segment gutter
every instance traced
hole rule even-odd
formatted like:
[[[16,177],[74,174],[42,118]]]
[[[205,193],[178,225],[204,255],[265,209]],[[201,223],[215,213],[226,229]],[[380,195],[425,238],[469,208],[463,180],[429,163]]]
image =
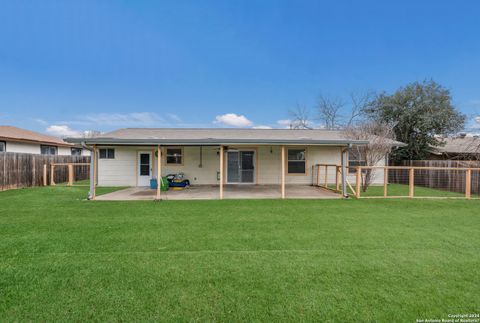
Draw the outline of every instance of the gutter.
[[[44,145],[48,145],[62,147],[72,147],[72,143],[62,142],[44,141],[38,140],[19,138],[15,138],[2,136],[1,138],[0,136],[0,140],[5,141],[10,141],[14,142],[27,143]]]
[[[92,138],[89,142],[90,144],[105,145],[187,145],[203,145],[207,146],[230,145],[234,144],[241,145],[243,144],[248,145],[254,144],[263,145],[326,145],[366,145],[370,142],[366,140],[288,140],[279,140],[275,139],[271,140],[259,139],[228,139],[224,140],[210,139],[182,139],[178,140],[166,139],[126,139],[104,138]],[[78,138],[67,138],[66,141],[72,143],[86,143],[84,139]]]

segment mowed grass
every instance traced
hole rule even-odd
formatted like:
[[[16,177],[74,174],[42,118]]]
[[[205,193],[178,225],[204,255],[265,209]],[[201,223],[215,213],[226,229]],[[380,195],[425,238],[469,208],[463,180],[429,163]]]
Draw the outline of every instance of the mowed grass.
[[[465,194],[451,191],[431,188],[419,186],[414,186],[414,196],[419,197],[438,197],[457,198],[461,198],[465,197]],[[387,187],[387,195],[394,197],[409,197],[409,185],[399,184],[389,184]],[[361,196],[368,197],[383,196],[384,192],[384,187],[377,185],[370,185],[365,192],[361,191]]]
[[[464,200],[255,200],[132,202],[85,201],[86,187],[54,187],[0,192],[0,316],[2,321],[258,321],[413,322],[418,318],[445,318],[452,313],[478,313],[480,308],[479,268],[480,262],[480,201]]]
[[[425,198],[429,197],[438,198],[442,197],[447,198],[464,198],[466,194],[452,191],[431,188],[419,186],[414,186],[414,197],[421,197]],[[409,197],[409,185],[401,184],[388,184],[387,189],[387,196],[392,197]],[[361,190],[361,197],[384,197],[384,189],[383,185],[370,185],[366,191]],[[347,188],[347,193],[354,197],[354,195],[350,188]],[[332,189],[336,189],[334,184],[329,184],[328,187]],[[479,196],[474,194],[471,198],[478,198]]]

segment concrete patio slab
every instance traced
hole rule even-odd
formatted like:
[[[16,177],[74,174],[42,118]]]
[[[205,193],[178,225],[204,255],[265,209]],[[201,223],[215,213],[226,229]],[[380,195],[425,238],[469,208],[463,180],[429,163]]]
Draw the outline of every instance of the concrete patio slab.
[[[281,199],[281,189],[279,185],[224,185],[224,199]],[[219,198],[219,187],[215,185],[196,185],[184,190],[170,190],[161,194],[161,199],[166,200],[210,200]],[[286,198],[301,199],[330,199],[341,198],[341,195],[325,189],[307,185],[286,185]],[[96,197],[97,200],[151,200],[155,199],[156,191],[146,187],[133,187],[102,195]]]

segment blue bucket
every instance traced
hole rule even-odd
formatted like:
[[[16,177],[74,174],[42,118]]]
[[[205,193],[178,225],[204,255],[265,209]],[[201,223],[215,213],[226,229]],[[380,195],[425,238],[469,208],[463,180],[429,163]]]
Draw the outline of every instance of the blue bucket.
[[[158,186],[157,179],[154,178],[150,180],[150,188],[153,189],[157,189],[157,184]]]

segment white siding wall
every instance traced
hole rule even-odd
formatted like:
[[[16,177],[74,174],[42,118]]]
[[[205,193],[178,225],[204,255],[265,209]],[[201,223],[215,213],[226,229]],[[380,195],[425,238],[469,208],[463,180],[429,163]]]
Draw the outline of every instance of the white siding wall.
[[[136,186],[136,174],[137,152],[138,150],[142,150],[140,147],[115,147],[115,159],[98,159],[98,186]],[[144,150],[151,150],[151,148],[145,148]]]
[[[183,172],[186,178],[190,180],[191,184],[218,184],[217,173],[220,169],[219,147],[205,146],[202,149],[202,157],[201,168],[200,165],[200,147],[183,147],[183,165],[166,165],[166,147],[162,147],[162,176]],[[157,161],[155,157],[154,173],[156,176],[156,167]]]
[[[25,153],[35,154],[39,154],[41,153],[40,144],[29,143],[19,142],[7,141],[6,144],[6,151],[8,152]],[[58,155],[71,155],[71,148],[69,147],[58,147],[57,149]]]
[[[162,176],[172,173],[183,172],[193,185],[198,184],[218,184],[217,175],[219,168],[219,147],[204,146],[203,149],[202,167],[200,167],[200,147],[184,147],[183,165],[166,165],[166,148],[162,147]],[[98,182],[100,186],[136,186],[137,170],[137,151],[151,151],[154,156],[155,147],[115,147],[115,159],[98,159]],[[340,146],[309,146],[307,150],[306,174],[300,175],[286,175],[286,184],[312,184],[312,180],[316,180],[315,173],[312,178],[312,165],[319,164],[341,164]],[[256,148],[257,154],[256,161],[258,184],[280,184],[281,178],[281,148],[277,146],[260,146]],[[328,183],[335,183],[335,169],[330,167],[328,177]],[[374,183],[383,183],[383,172],[381,169],[374,178]],[[157,160],[153,157],[153,176],[156,177],[156,170]],[[355,174],[347,176],[353,186],[355,182]],[[321,175],[322,182],[324,177]]]
[[[384,169],[380,168],[381,169],[374,169],[372,173],[372,177],[371,184],[376,185],[383,185],[384,181]],[[354,173],[350,173],[347,177],[348,181],[353,185],[351,186],[355,186],[356,180],[356,174]],[[383,159],[375,166],[385,166],[385,159]]]
[[[58,150],[58,155],[71,155],[71,148],[69,147],[58,147],[57,152]]]
[[[9,152],[23,153],[40,154],[40,146],[39,144],[35,144],[18,142],[7,141],[6,144],[6,151]]]

